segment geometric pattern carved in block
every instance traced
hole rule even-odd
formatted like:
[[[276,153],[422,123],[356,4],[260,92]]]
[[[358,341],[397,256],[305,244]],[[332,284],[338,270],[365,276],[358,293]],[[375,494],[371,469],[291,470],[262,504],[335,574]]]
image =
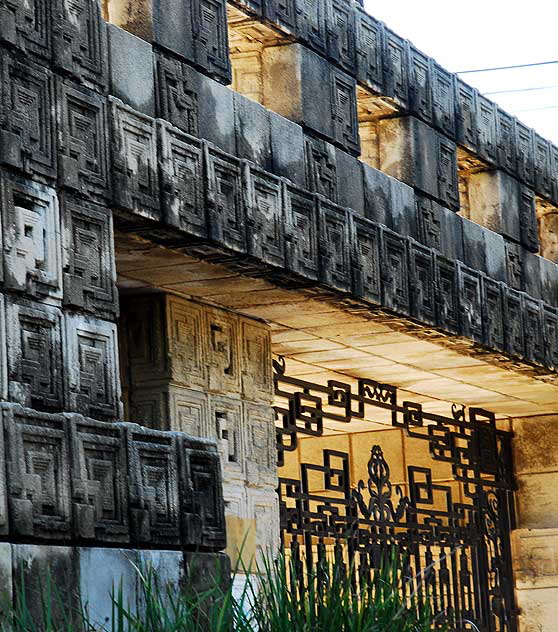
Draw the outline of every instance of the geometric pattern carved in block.
[[[70,423],[71,452],[72,456],[71,483],[75,534],[81,539],[107,543],[124,543],[129,541],[128,510],[128,489],[126,455],[126,448],[122,428],[114,425],[87,420],[75,414]]]
[[[188,134],[197,136],[199,127],[198,119],[199,83],[198,73],[186,64],[159,53],[156,58],[157,104],[157,116]]]
[[[207,227],[203,189],[203,158],[202,143],[198,140],[179,131],[169,125],[157,122],[161,152],[161,179],[163,214],[163,218],[166,224],[173,226],[191,235],[202,237],[207,237]]]
[[[381,264],[381,268],[383,281],[383,294],[384,304],[389,308],[401,313],[409,313],[409,284],[408,271],[407,248],[406,240],[395,233],[383,228],[382,233]]]
[[[211,550],[222,550],[226,545],[226,527],[225,522],[222,478],[219,456],[214,445],[201,441],[193,441],[190,437],[179,437],[178,447],[180,468],[181,489],[180,500],[182,536],[182,543],[192,546],[197,546]]]
[[[168,426],[170,430],[182,432],[194,437],[205,437],[210,435],[209,407],[207,394],[202,392],[188,389],[173,385],[171,385],[167,388],[169,401]]]
[[[59,181],[62,186],[89,196],[106,196],[108,190],[107,137],[107,111],[105,98],[86,88],[74,86],[59,79],[57,84],[58,90],[58,119],[60,143],[59,166]]]
[[[56,307],[27,300],[6,297],[6,312],[9,394],[10,401],[41,410],[62,408],[62,338],[61,311]]]
[[[377,304],[381,303],[380,258],[380,229],[377,224],[355,215],[352,219],[352,225],[353,261],[352,265],[354,289],[355,294],[369,301]]]
[[[2,43],[19,49],[23,52],[28,52],[44,58],[50,58],[51,50],[51,19],[52,0],[0,0],[0,39]]]
[[[120,381],[118,371],[116,324],[80,315],[66,314],[65,320],[66,332],[66,347],[67,405],[69,410],[100,419],[116,419],[120,413]]]
[[[242,405],[240,400],[219,396],[210,396],[210,407],[208,436],[216,440],[221,460],[221,467],[223,474],[223,480],[229,483],[235,481],[244,481],[245,477],[246,456],[245,439],[245,428]]]
[[[273,402],[273,385],[271,343],[271,331],[268,325],[251,319],[240,319],[240,333],[242,349],[242,394],[244,399],[261,402]]]
[[[350,224],[347,209],[336,205],[320,198],[318,205],[319,236],[321,281],[341,291],[351,291],[351,271],[349,241],[350,237]]]
[[[172,382],[187,387],[202,388],[206,387],[208,366],[205,356],[205,350],[207,343],[206,332],[204,324],[203,308],[198,304],[168,295],[166,296],[167,352],[170,362],[170,377]]]
[[[285,197],[286,223],[288,234],[286,263],[290,270],[308,279],[317,280],[319,268],[317,224],[316,219],[316,199],[314,195],[290,185],[285,188],[286,198]]]
[[[113,315],[118,312],[118,295],[116,285],[112,216],[110,209],[75,197],[65,192],[61,198],[63,256],[64,304],[79,307],[95,313]]]
[[[335,140],[350,152],[359,152],[360,146],[358,132],[358,123],[356,101],[356,88],[355,81],[344,73],[332,69],[332,112]]]
[[[461,330],[464,336],[480,342],[483,338],[482,309],[481,282],[481,277],[478,271],[473,270],[459,263],[458,268],[458,286],[460,305],[460,314]]]
[[[209,391],[227,394],[235,394],[240,392],[240,362],[239,325],[237,317],[221,310],[208,308],[205,312],[205,335],[208,341],[208,352],[207,363],[209,371]]]
[[[124,418],[127,420],[155,430],[168,430],[172,428],[172,422],[173,416],[169,412],[169,388],[165,383],[157,386],[146,385],[141,385],[138,387],[132,387],[129,397],[129,414]]]
[[[321,194],[331,201],[337,202],[337,169],[335,151],[334,147],[329,143],[322,140],[306,136],[305,143],[306,180],[307,188],[314,192]]]
[[[275,416],[273,407],[243,403],[243,420],[245,441],[246,471],[248,485],[263,486],[270,485],[274,490],[277,485],[277,470]]]
[[[101,15],[101,8],[98,0],[49,0],[54,3],[55,9],[53,18],[53,53],[55,66],[63,72],[71,74],[85,82],[90,82],[101,87],[105,87],[108,64],[106,34],[106,27]]]
[[[409,245],[409,265],[411,288],[411,314],[422,321],[428,322],[432,324],[436,324],[437,315],[436,304],[436,280],[434,251],[415,242],[411,241]]]
[[[131,384],[146,384],[147,382],[168,379],[169,375],[169,359],[165,346],[165,318],[164,311],[166,298],[162,295],[152,295],[127,298],[121,305],[122,312],[125,316],[126,329],[122,331],[122,335],[126,337],[126,342],[128,349],[128,357]]]
[[[545,359],[545,355],[543,331],[543,322],[542,318],[543,314],[542,303],[525,295],[523,297],[523,313],[525,337],[525,350],[526,358],[532,362],[543,364]]]
[[[173,546],[180,544],[180,519],[177,462],[177,439],[175,435],[139,427],[133,424],[121,424],[125,427],[128,457],[128,464],[131,540],[133,544],[147,544],[154,543]]]
[[[7,51],[0,51],[1,72],[0,101],[0,161],[6,164],[32,175],[36,174],[53,179],[56,173],[54,85],[52,74],[46,69],[30,61],[16,61]]]
[[[525,353],[525,346],[524,327],[522,313],[522,307],[523,297],[522,293],[505,286],[503,294],[504,310],[504,330],[506,351],[513,355],[523,357]]]
[[[61,299],[61,260],[58,199],[55,190],[14,176],[10,178],[6,175],[1,178],[2,196],[1,200],[3,233],[3,250],[5,277],[5,284],[7,288],[27,293],[34,297],[41,298],[48,296]]]
[[[226,4],[224,0],[197,0],[199,14],[193,18],[194,26],[194,40],[195,60],[209,75],[226,84],[231,82],[231,68],[228,43]]]
[[[482,299],[483,305],[484,335],[486,344],[493,348],[504,350],[504,336],[503,313],[502,290],[502,284],[487,277],[483,277],[482,284]]]
[[[109,101],[111,110],[113,173],[113,201],[117,207],[149,219],[159,220],[161,214],[159,194],[158,160],[155,128],[153,119],[137,112],[126,106],[117,99],[111,97]]]
[[[207,206],[210,237],[221,245],[236,251],[244,252],[246,244],[246,227],[244,203],[242,169],[241,161],[218,150],[205,146],[205,163],[207,182]]]
[[[62,415],[55,415],[26,410],[19,406],[10,405],[3,408],[4,425],[6,440],[6,449],[11,533],[16,536],[55,540],[69,539],[71,531],[70,476],[69,452],[68,419]]]
[[[440,326],[445,330],[449,332],[456,333],[460,331],[459,293],[457,286],[457,277],[456,262],[448,259],[440,255],[436,255],[436,287],[437,319]]]
[[[283,184],[281,180],[251,165],[245,171],[248,201],[246,210],[247,216],[247,223],[248,253],[266,263],[279,267],[283,267],[285,263],[285,226],[283,212]]]

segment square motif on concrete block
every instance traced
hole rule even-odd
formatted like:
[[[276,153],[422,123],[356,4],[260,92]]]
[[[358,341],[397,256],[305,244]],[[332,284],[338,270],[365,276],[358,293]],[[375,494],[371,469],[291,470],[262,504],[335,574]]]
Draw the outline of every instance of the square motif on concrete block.
[[[266,406],[243,403],[243,420],[245,427],[246,461],[248,483],[257,486],[269,485],[274,489],[277,485],[277,454],[275,420],[275,413],[271,406]]]
[[[185,132],[194,136],[198,135],[199,84],[200,84],[199,74],[188,65],[178,60],[173,59],[161,53],[156,57],[157,102],[158,116]]]
[[[167,433],[151,430],[130,424],[123,424],[125,428],[128,454],[131,528],[131,541],[135,544],[166,546],[175,546],[180,544],[180,519],[178,485],[176,436]]]
[[[170,418],[170,429],[179,431],[195,437],[203,437],[211,435],[208,398],[206,394],[201,392],[182,388],[178,386],[168,386]]]
[[[197,448],[188,437],[179,437],[179,449],[182,484],[181,488],[184,492],[181,497],[181,516],[183,535],[183,543],[200,546],[214,550],[222,550],[226,544],[226,534],[223,496],[222,492],[220,459],[214,447],[204,446],[203,450]]]
[[[161,165],[163,201],[163,210],[165,222],[197,237],[206,237],[207,229],[203,188],[203,158],[202,143],[196,139],[180,132],[169,125],[158,122],[158,128],[161,152]]]
[[[205,313],[205,334],[208,341],[208,351],[209,387],[210,391],[225,394],[240,393],[240,348],[239,343],[238,320],[236,316],[216,309],[207,309]]]
[[[1,204],[3,231],[3,253],[5,276],[5,284],[7,288],[26,293],[40,300],[49,297],[61,299],[61,251],[58,200],[55,190],[25,179],[4,175],[1,180],[2,193]]]
[[[206,349],[208,341],[207,332],[204,321],[204,309],[200,305],[167,295],[166,300],[167,346],[171,365],[171,381],[183,386],[204,389],[207,384],[208,362],[206,358]]]
[[[19,406],[5,405],[3,415],[5,429],[10,517],[10,530],[14,536],[59,540],[69,539],[71,532],[69,441],[67,426],[68,420],[62,415],[55,415],[26,410]]]
[[[246,430],[241,401],[231,398],[216,396],[210,396],[209,426],[207,436],[217,441],[224,481],[245,481],[246,446],[245,441]]]
[[[65,318],[66,338],[67,404],[69,410],[81,413],[99,419],[116,419],[120,414],[120,384],[118,370],[116,324],[80,315],[66,314]]]
[[[107,137],[107,120],[106,99],[92,91],[58,79],[58,119],[60,141],[59,170],[59,179],[61,186],[80,192],[86,195],[106,197],[108,190]]]
[[[79,79],[102,88],[106,86],[108,61],[107,54],[106,28],[101,15],[101,8],[98,0],[54,0],[55,11],[53,27],[53,43],[54,63],[57,68],[66,73],[70,73]]]
[[[76,536],[81,539],[107,543],[120,543],[129,541],[128,511],[128,489],[126,455],[126,445],[123,439],[123,429],[112,424],[98,423],[76,416],[71,420],[70,429],[72,460],[71,478],[72,498]]]
[[[114,316],[118,310],[118,296],[116,286],[112,217],[110,209],[78,198],[65,192],[61,197],[63,257],[64,301],[66,305],[75,306],[100,315]]]
[[[148,219],[159,220],[161,213],[160,208],[157,146],[154,120],[131,109],[118,100],[111,97],[110,103],[112,130],[113,188],[113,202],[118,207]]]
[[[240,327],[242,346],[242,391],[243,397],[249,400],[263,402],[271,402],[273,398],[273,381],[271,359],[271,333],[268,324],[241,318]]]
[[[8,387],[10,400],[40,410],[50,409],[61,410],[63,389],[62,380],[62,315],[59,308],[29,300],[7,297],[6,302],[7,350],[8,362]]]
[[[1,73],[0,130],[1,137],[0,159],[3,163],[27,173],[53,179],[56,175],[54,87],[52,72],[28,60],[19,62],[5,50],[0,52]]]
[[[16,48],[20,51],[33,54],[45,58],[50,58],[51,50],[52,0],[27,0],[23,2],[19,0],[0,0],[0,35],[2,43]]]

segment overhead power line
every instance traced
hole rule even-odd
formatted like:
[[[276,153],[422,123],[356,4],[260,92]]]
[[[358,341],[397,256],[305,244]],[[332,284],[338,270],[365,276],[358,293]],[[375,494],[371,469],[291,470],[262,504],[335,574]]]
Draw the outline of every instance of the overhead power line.
[[[554,109],[558,109],[558,105],[551,105],[553,106],[548,106],[533,108],[516,110],[511,113],[513,114],[527,112],[532,112],[537,111]]]
[[[542,66],[554,64],[558,64],[558,60],[554,60],[552,61],[548,61],[536,63],[513,65],[497,67],[476,69],[471,70],[459,71],[455,74],[465,74],[486,72],[495,71],[509,70],[522,68],[526,68],[538,66]]]
[[[557,89],[558,85],[554,85],[550,86],[546,86],[527,88],[513,89],[497,91],[487,92],[482,93],[487,96],[492,95],[496,95],[513,93],[517,93],[533,91],[540,91],[552,89]]]

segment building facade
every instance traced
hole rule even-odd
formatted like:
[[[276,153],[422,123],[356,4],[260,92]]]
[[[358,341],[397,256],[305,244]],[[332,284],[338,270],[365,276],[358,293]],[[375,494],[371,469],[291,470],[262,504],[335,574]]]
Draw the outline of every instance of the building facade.
[[[558,591],[558,513],[554,504],[558,461],[558,149],[365,12],[356,0],[279,1],[169,0],[0,0],[1,101],[0,138],[2,251],[0,309],[0,389],[3,430],[0,507],[2,571],[8,583],[51,562],[101,608],[92,577],[108,560],[127,577],[127,559],[151,559],[173,579],[190,573],[194,557],[207,568],[226,568],[227,560],[246,566],[281,547],[296,559],[316,559],[340,549],[368,573],[385,547],[397,544],[409,552],[409,565],[454,630],[545,632],[553,631]]]

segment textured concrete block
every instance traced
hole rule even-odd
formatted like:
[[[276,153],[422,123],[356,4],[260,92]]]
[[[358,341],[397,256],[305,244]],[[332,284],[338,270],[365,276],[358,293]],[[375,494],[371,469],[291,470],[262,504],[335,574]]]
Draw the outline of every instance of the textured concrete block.
[[[112,213],[107,207],[80,199],[73,195],[65,192],[60,198],[62,225],[64,304],[77,307],[101,316],[114,317],[118,312],[118,294],[116,286],[116,275],[114,250]]]
[[[151,44],[112,24],[107,24],[110,74],[110,94],[116,97],[134,109],[149,116],[155,116],[155,89],[154,68],[155,58]]]
[[[497,160],[497,106],[486,97],[477,92],[476,97],[476,119],[478,138],[477,150],[480,157],[484,160],[491,164],[495,164]]]
[[[332,203],[320,197],[318,201],[318,231],[320,279],[328,285],[342,291],[350,291],[352,283],[351,272],[350,241],[350,227],[349,210],[343,207]]]
[[[419,241],[433,248],[446,257],[455,260],[464,260],[463,218],[454,212],[423,196],[416,195],[416,220],[418,227]]]
[[[215,309],[206,309],[204,316],[204,326],[208,342],[208,349],[209,391],[214,392],[231,394],[241,392],[241,369],[239,347],[239,323],[236,315]]]
[[[210,399],[209,422],[207,432],[207,436],[217,441],[224,479],[227,484],[244,481],[246,464],[246,444],[245,427],[241,400],[214,395]]]
[[[285,188],[285,204],[286,224],[287,254],[286,261],[288,269],[308,279],[317,280],[319,271],[316,197],[308,192],[287,184]]]
[[[409,97],[408,45],[407,41],[386,27],[384,27],[384,44],[383,65],[384,87],[384,94],[390,97],[403,109],[407,109]]]
[[[515,118],[515,141],[517,153],[517,160],[516,169],[518,174],[519,180],[523,181],[528,185],[534,187],[535,181],[534,148],[534,132],[530,127]]]
[[[458,285],[458,264],[455,260],[449,259],[442,255],[436,255],[435,259],[436,265],[437,281],[436,288],[438,319],[438,323],[447,331],[454,333],[460,332],[460,289]]]
[[[236,143],[234,121],[233,91],[228,88],[209,78],[200,76],[201,85],[199,95],[199,112],[204,114],[199,116],[199,135],[210,142],[223,151],[234,154]]]
[[[455,138],[456,130],[456,93],[455,88],[454,75],[443,68],[433,60],[430,59],[432,84],[433,112],[433,125],[449,138]]]
[[[240,158],[249,160],[263,169],[270,171],[272,167],[271,132],[270,113],[266,108],[238,93],[234,93],[234,97],[236,144],[236,155]]]
[[[281,267],[285,266],[285,251],[286,247],[285,234],[283,181],[255,167],[246,165],[244,171],[246,199],[247,242],[249,254],[272,266]]]
[[[405,239],[388,229],[382,229],[381,234],[380,266],[382,283],[382,301],[385,306],[399,313],[408,314],[410,309],[409,278],[409,272],[407,248],[407,243]]]
[[[71,0],[55,0],[53,8],[53,27],[52,38],[54,67],[63,73],[68,73],[85,83],[89,83],[102,89],[107,85],[108,65],[106,25],[101,16],[101,6],[97,0],[83,0],[78,3]]]
[[[481,274],[476,270],[458,263],[457,274],[458,272],[459,316],[460,329],[463,335],[479,342],[483,342],[482,301],[482,295]]]
[[[300,186],[304,186],[305,182],[305,158],[304,153],[305,149],[304,138],[304,134],[301,126],[275,113],[270,113],[271,142],[273,163],[272,170],[276,175],[287,178],[296,185]]]
[[[235,251],[244,253],[246,249],[245,199],[243,193],[243,173],[241,161],[237,158],[220,151],[210,146],[205,146],[206,200],[208,219],[208,230],[210,238],[222,246]]]
[[[169,225],[180,229],[185,232],[186,236],[207,237],[207,227],[203,183],[203,154],[202,143],[198,140],[165,123],[157,122],[160,155],[163,220]]]
[[[409,263],[409,275],[411,306],[411,314],[419,319],[419,320],[436,324],[437,320],[436,295],[436,271],[434,250],[410,240],[408,245]]]
[[[115,324],[86,316],[67,313],[65,317],[66,400],[67,410],[84,414],[94,418],[111,420],[119,417],[121,413],[117,333]]]
[[[28,5],[24,5],[16,0],[4,0],[0,5],[1,41],[5,44],[17,48],[19,52],[29,52],[42,58],[50,59],[52,51],[51,44],[52,12],[52,3],[48,0],[33,0]]]
[[[225,590],[228,586],[230,579],[231,565],[228,556],[224,554],[214,554],[199,552],[191,552],[184,555],[186,571],[186,581],[188,585],[194,588],[202,593],[214,587],[216,582],[220,583]]]
[[[476,104],[478,92],[475,88],[471,87],[458,77],[456,77],[456,104],[457,142],[473,151],[477,148],[478,142],[478,125],[476,113]]]
[[[4,281],[7,288],[25,293],[37,299],[61,298],[61,260],[60,227],[58,200],[55,190],[21,178],[4,175],[1,181],[2,198],[1,202],[3,231],[3,256]]]
[[[112,136],[112,167],[113,205],[140,217],[159,221],[161,214],[160,205],[157,145],[154,121],[149,117],[133,110],[117,99],[110,97],[110,112]]]
[[[317,54],[297,43],[264,48],[262,55],[263,104],[270,109],[334,142],[348,151],[355,154],[359,153],[358,126],[356,107],[356,85],[353,78],[331,65]]]
[[[488,277],[483,277],[482,282],[482,293],[484,337],[486,344],[493,348],[503,350],[505,345],[504,334],[503,303],[502,284]]]
[[[375,223],[355,215],[352,219],[352,239],[353,247],[352,251],[353,287],[355,294],[375,304],[381,304],[381,266],[380,262],[381,238],[380,227]]]
[[[314,192],[322,195],[336,203],[338,196],[338,184],[336,151],[333,145],[321,139],[306,137],[305,148],[306,172],[306,188]]]
[[[13,564],[13,581],[14,591],[16,595],[23,589],[23,598],[29,610],[29,619],[34,622],[43,622],[45,613],[49,608],[52,615],[53,624],[63,629],[64,625],[73,626],[79,619],[79,593],[78,588],[80,584],[78,561],[74,549],[69,547],[40,545],[14,544],[12,548]],[[50,575],[51,589],[51,600],[46,589],[48,575]],[[54,598],[56,594],[60,595],[64,598],[60,600]]]
[[[58,157],[59,183],[62,187],[77,191],[85,195],[106,197],[109,190],[108,145],[108,134],[106,99],[93,91],[58,78],[57,83],[57,98],[59,137],[59,153]]]
[[[75,539],[98,543],[125,543],[129,541],[127,461],[126,446],[122,429],[109,424],[97,422],[74,415],[69,425],[71,453],[71,485],[73,518]]]
[[[273,384],[271,340],[271,329],[267,323],[241,317],[239,323],[240,333],[239,331],[240,340],[242,395],[244,399],[250,401],[272,403],[274,388]]]
[[[525,332],[524,328],[522,303],[523,297],[522,293],[504,286],[503,292],[504,312],[504,327],[506,351],[516,356],[524,357],[525,353]]]
[[[61,410],[62,406],[62,314],[58,308],[24,299],[9,297],[6,301],[6,332],[8,367],[9,395],[10,400],[33,408]]]
[[[338,179],[337,184],[337,201],[341,206],[348,207],[358,212],[362,213],[365,208],[363,175],[360,160],[342,150],[336,149],[336,174]]]
[[[383,81],[383,49],[384,45],[383,30],[384,25],[375,19],[357,5],[355,9],[356,33],[356,68],[358,80],[379,93],[382,93]]]
[[[6,441],[7,472],[10,524],[10,534],[20,537],[62,541],[71,539],[71,517],[70,460],[68,426],[67,417],[37,412],[14,405],[4,405],[2,409]]]
[[[203,550],[220,551],[226,547],[226,529],[221,467],[219,455],[215,444],[190,437],[181,436],[178,443],[181,487],[180,499],[182,538],[182,546],[194,550]]]
[[[0,54],[1,66],[1,95],[0,112],[1,116],[0,131],[0,162],[7,166],[21,170],[30,175],[37,175],[53,179],[57,172],[55,141],[55,96],[53,75],[49,70],[29,60],[19,60],[4,49]],[[2,16],[6,18],[6,7]]]
[[[113,595],[117,596],[121,592],[124,603],[131,613],[138,613],[138,604],[139,598],[137,569],[139,556],[145,557],[150,556],[149,552],[139,553],[133,550],[111,549],[96,547],[94,548],[80,548],[76,549],[79,573],[79,590],[83,604],[91,621],[95,625],[101,626],[109,632],[116,632],[112,627]],[[153,556],[157,555],[154,551]]]
[[[131,543],[142,546],[156,545],[160,547],[169,546],[179,546],[181,537],[178,480],[178,472],[176,456],[176,435],[152,430],[132,424],[122,424],[126,435],[128,465]]]
[[[414,117],[402,117],[380,121],[378,125],[379,137],[379,166],[382,171],[437,199],[444,205],[457,211],[459,206],[456,147],[454,143]]]
[[[271,406],[243,403],[243,418],[245,447],[246,473],[248,485],[256,487],[270,486],[273,490],[277,485],[276,432],[275,427],[275,414]]]

